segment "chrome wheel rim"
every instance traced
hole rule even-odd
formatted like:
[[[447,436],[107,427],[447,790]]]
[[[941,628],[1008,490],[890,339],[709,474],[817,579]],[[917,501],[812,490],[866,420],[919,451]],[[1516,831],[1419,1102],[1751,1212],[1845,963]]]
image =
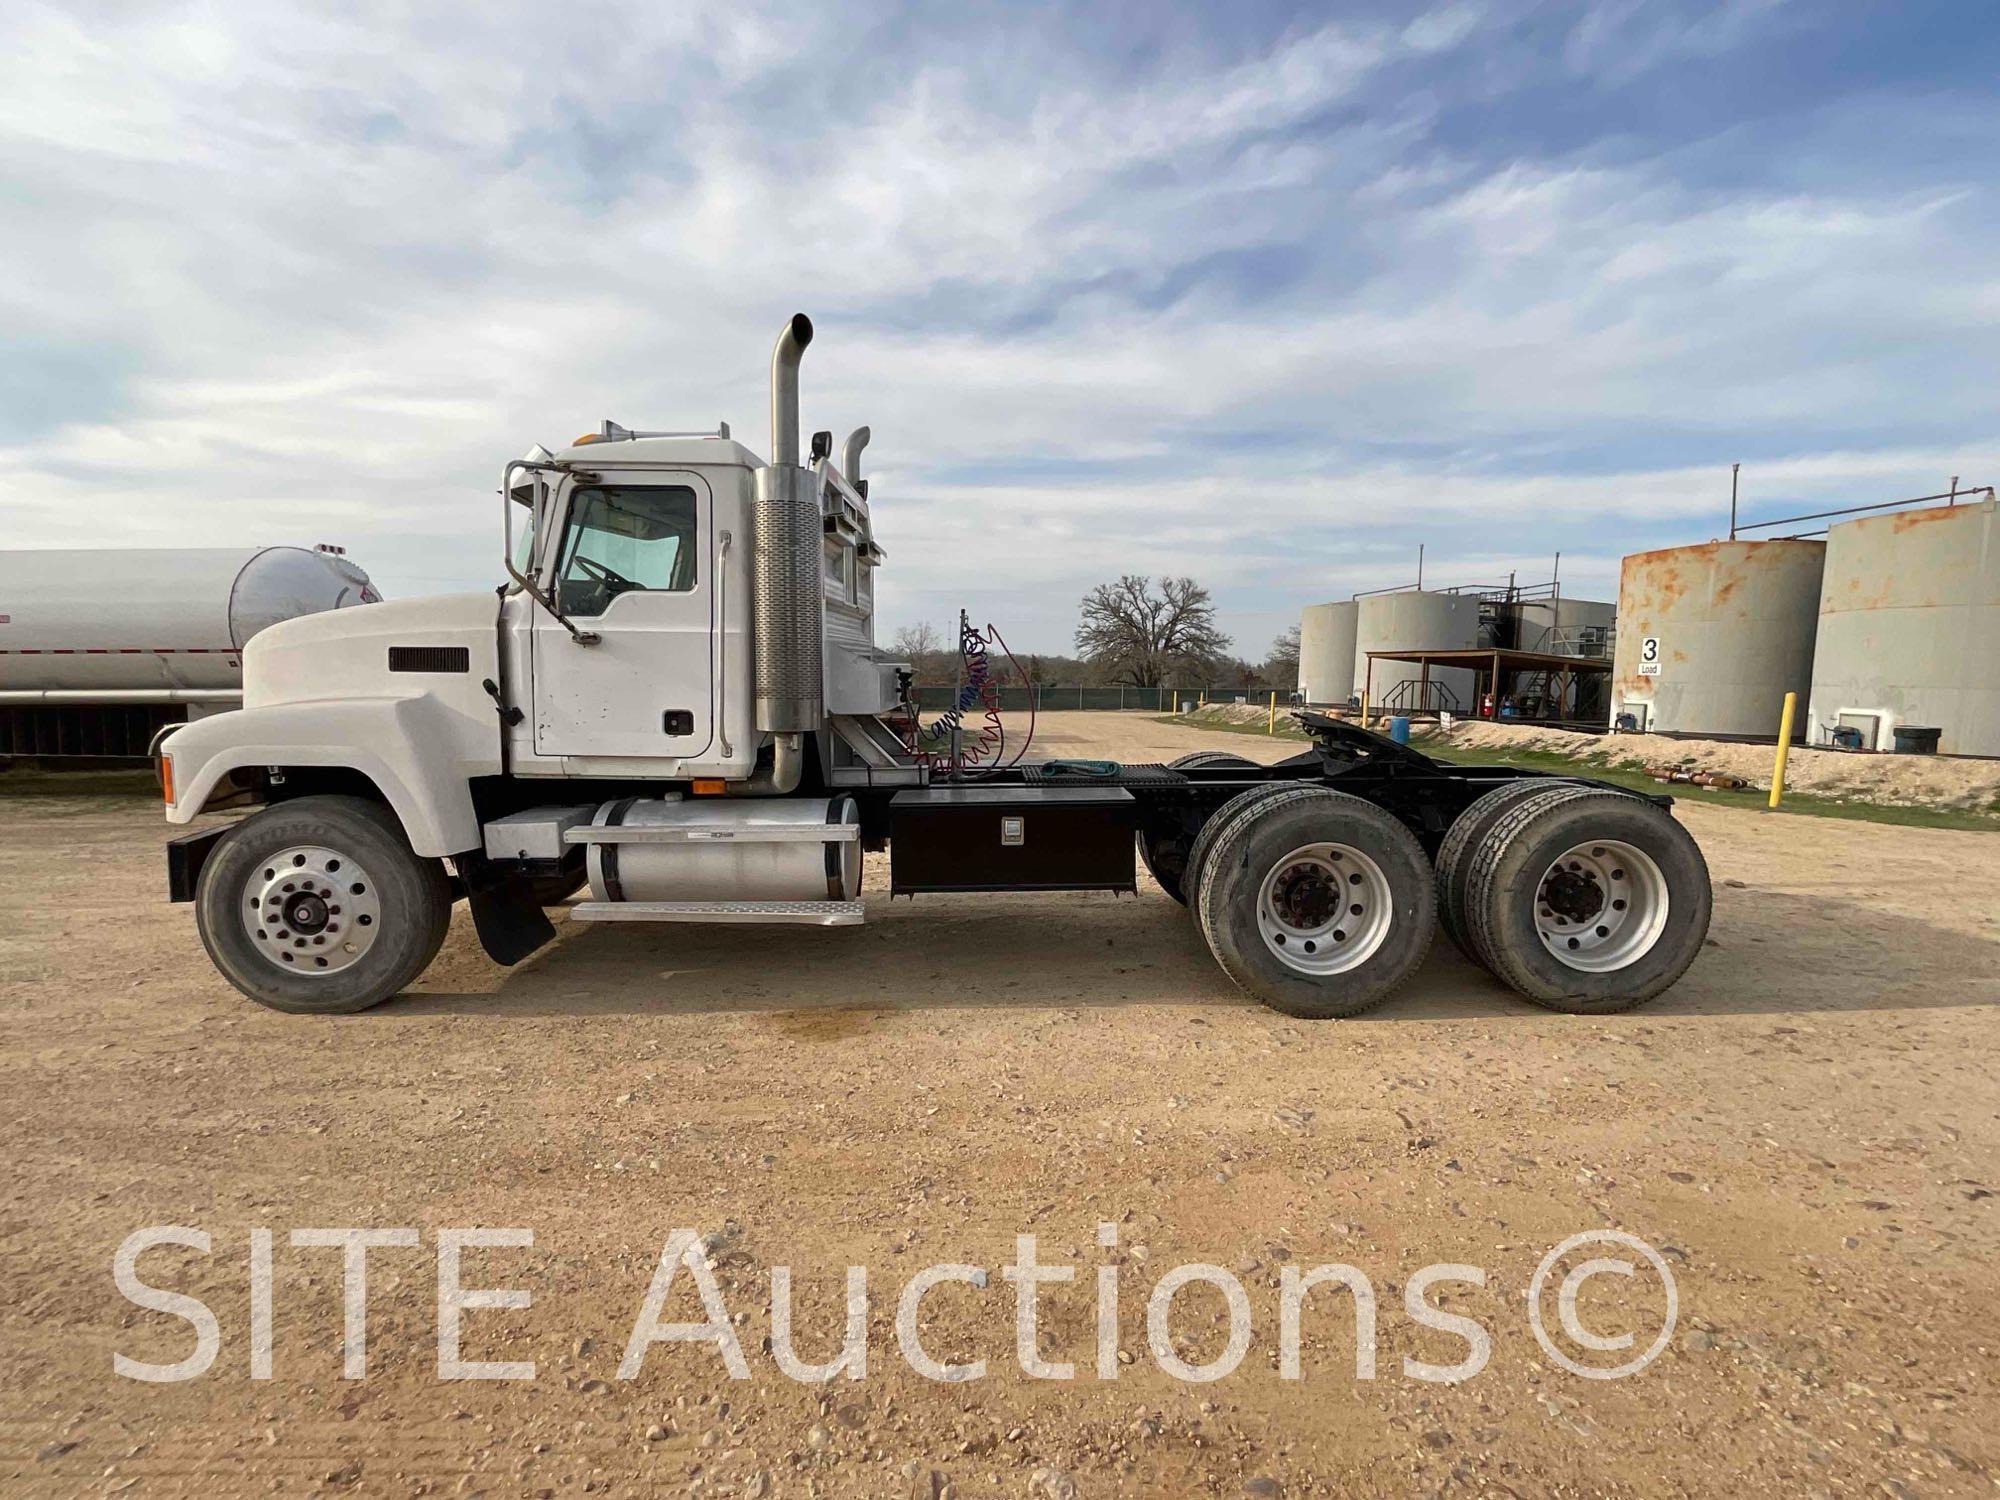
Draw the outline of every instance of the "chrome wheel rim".
[[[276,968],[304,975],[331,975],[360,962],[377,940],[381,923],[380,901],[373,878],[358,861],[344,853],[318,846],[295,846],[266,857],[252,869],[241,890],[237,906],[252,947]]]
[[[1261,882],[1257,903],[1257,924],[1265,947],[1286,967],[1310,977],[1337,975],[1361,966],[1381,947],[1394,921],[1394,904],[1388,880],[1372,857],[1348,844],[1325,842],[1302,846],[1277,860]]]
[[[1603,973],[1624,969],[1648,954],[1661,938],[1669,912],[1668,884],[1658,865],[1649,855],[1631,844],[1614,840],[1591,840],[1567,850],[1545,870],[1536,887],[1536,930],[1544,948],[1567,967],[1584,972]]]

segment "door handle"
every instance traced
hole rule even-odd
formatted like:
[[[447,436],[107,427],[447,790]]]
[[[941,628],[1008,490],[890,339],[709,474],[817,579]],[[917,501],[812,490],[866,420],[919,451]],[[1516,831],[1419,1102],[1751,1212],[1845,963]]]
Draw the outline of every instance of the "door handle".
[[[688,710],[666,710],[663,714],[663,731],[668,736],[686,736],[694,733],[694,713]]]

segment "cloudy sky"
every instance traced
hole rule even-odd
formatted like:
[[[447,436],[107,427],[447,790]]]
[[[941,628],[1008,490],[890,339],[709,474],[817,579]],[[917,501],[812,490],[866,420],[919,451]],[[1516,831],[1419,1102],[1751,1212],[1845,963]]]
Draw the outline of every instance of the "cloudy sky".
[[[871,424],[886,627],[970,609],[1024,649],[1066,649],[1082,591],[1123,571],[1190,573],[1211,584],[1238,649],[1254,658],[1306,603],[1412,579],[1420,541],[1429,583],[1545,578],[1559,549],[1566,588],[1608,596],[1623,551],[1710,537],[1726,526],[1729,462],[1742,461],[1746,517],[1892,498],[2000,476],[1995,90],[2000,16],[1983,4],[1825,0],[1551,0],[1547,3],[1106,5],[550,5],[8,4],[0,12],[9,83],[0,93],[0,486],[9,546],[340,541],[397,597],[495,581],[500,463],[597,425],[732,426],[761,450],[768,346],[793,309],[816,318],[803,399],[808,428]]]

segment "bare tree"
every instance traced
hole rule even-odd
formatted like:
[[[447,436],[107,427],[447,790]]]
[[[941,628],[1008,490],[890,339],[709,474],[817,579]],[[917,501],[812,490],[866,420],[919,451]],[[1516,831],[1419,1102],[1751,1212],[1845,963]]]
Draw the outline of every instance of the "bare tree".
[[[947,650],[942,632],[928,622],[899,627],[893,639],[892,648],[895,654],[910,662],[917,682],[927,685],[957,682],[958,654],[955,648]]]
[[[1261,669],[1261,674],[1272,686],[1289,690],[1298,685],[1301,627],[1295,623],[1275,639]]]
[[[1096,586],[1083,598],[1075,642],[1084,657],[1118,683],[1147,688],[1162,684],[1169,673],[1203,675],[1221,658],[1230,641],[1215,625],[1213,603],[1207,589],[1189,577],[1163,577],[1156,581],[1127,574],[1115,583]]]
[[[941,638],[937,628],[926,621],[913,625],[906,625],[898,628],[893,639],[892,649],[900,655],[911,658],[936,652],[941,647]]]

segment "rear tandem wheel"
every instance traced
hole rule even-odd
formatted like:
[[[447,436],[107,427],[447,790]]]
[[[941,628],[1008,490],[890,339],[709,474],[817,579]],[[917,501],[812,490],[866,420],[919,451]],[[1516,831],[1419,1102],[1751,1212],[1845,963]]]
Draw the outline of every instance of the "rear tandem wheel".
[[[1524,797],[1540,795],[1572,785],[1556,779],[1532,777],[1505,782],[1475,799],[1450,825],[1435,858],[1437,904],[1440,927],[1462,952],[1480,966],[1491,968],[1475,949],[1468,932],[1465,914],[1466,888],[1473,856],[1496,821]]]
[[[1146,830],[1141,829],[1135,835],[1139,856],[1148,873],[1168,896],[1184,905],[1188,904],[1185,858],[1176,858],[1178,851],[1175,845],[1149,838]],[[1209,750],[1188,753],[1169,763],[1168,769],[1177,770],[1201,767],[1259,768],[1256,762],[1229,752]]]
[[[1204,822],[1191,843],[1185,863],[1182,884],[1191,917],[1200,928],[1199,904],[1200,891],[1212,853],[1218,841],[1236,822],[1249,815],[1254,808],[1273,798],[1287,794],[1330,795],[1325,787],[1314,783],[1291,781],[1265,783],[1249,788],[1227,801]]]
[[[1624,792],[1572,785],[1520,799],[1508,805],[1467,859],[1464,917],[1468,938],[1481,962],[1524,997],[1546,1008],[1578,1015],[1621,1011],[1657,996],[1680,978],[1704,946],[1713,906],[1708,868],[1692,836],[1661,807]]]
[[[1437,929],[1431,864],[1411,830],[1379,806],[1321,786],[1292,784],[1260,799],[1245,793],[1210,822],[1217,829],[1201,872],[1195,907],[1201,930],[1219,964],[1242,989],[1278,1010],[1310,1020],[1353,1016],[1386,1000],[1423,962]]]

